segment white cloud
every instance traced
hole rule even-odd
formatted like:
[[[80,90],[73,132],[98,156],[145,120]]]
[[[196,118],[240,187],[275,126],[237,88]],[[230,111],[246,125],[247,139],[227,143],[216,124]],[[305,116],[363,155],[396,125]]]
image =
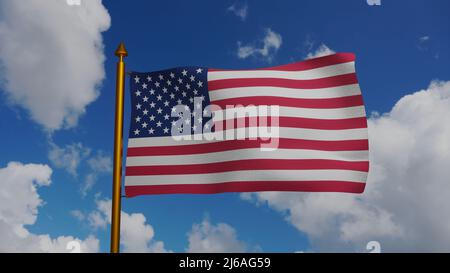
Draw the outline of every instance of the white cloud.
[[[311,52],[307,54],[306,59],[309,59],[321,57],[329,55],[335,54],[336,52],[329,48],[329,47],[322,43],[314,52]]]
[[[374,240],[380,241],[382,251],[450,251],[450,211],[450,185],[449,181],[450,173],[448,166],[450,159],[450,82],[433,81],[428,88],[403,97],[396,104],[390,112],[383,115],[375,115],[369,119],[370,153],[371,166],[366,191],[361,195],[330,193],[287,193],[271,192],[252,194],[253,200],[260,202],[267,202],[272,208],[286,213],[287,220],[300,230],[308,235],[313,246],[319,251],[364,251],[367,242]]]
[[[51,131],[75,126],[80,115],[84,114],[87,106],[99,96],[98,88],[105,76],[103,46],[101,33],[107,30],[110,26],[110,16],[100,0],[82,1],[81,6],[68,6],[65,1],[57,0],[49,0],[45,1],[37,0],[20,1],[14,0],[2,0],[0,5],[0,59],[2,80],[4,84],[4,89],[11,103],[21,106],[29,111],[31,118],[46,129]]]
[[[74,143],[61,147],[55,144],[51,139],[49,143],[50,147],[48,156],[52,164],[56,167],[65,169],[70,174],[75,177],[78,177],[78,168],[84,164],[88,170],[83,180],[80,190],[82,196],[85,197],[95,184],[99,177],[100,176],[112,172],[112,160],[110,156],[106,155],[101,151],[97,151],[95,155],[92,155],[92,149],[83,145],[82,143]]]
[[[189,246],[188,244],[187,252],[195,253],[204,252],[212,253],[219,252],[246,252],[246,244],[238,240],[235,229],[226,223],[219,223],[216,225],[211,224],[206,218],[199,224],[194,224],[191,231],[188,234]]]
[[[229,7],[228,8],[227,10],[231,12],[238,17],[243,21],[245,21],[247,17],[248,13],[248,7],[247,3],[241,4],[237,2]]]
[[[92,157],[87,161],[90,171],[87,175],[82,186],[81,191],[82,196],[86,196],[89,190],[91,190],[100,175],[107,174],[112,172],[112,161],[111,157],[106,155],[100,150],[94,157]]]
[[[417,45],[417,48],[421,51],[425,51],[429,50],[430,46],[429,41],[430,43],[430,36],[426,35],[424,36],[419,37]]]
[[[257,57],[261,57],[266,60],[270,62],[280,47],[282,43],[282,39],[281,35],[275,32],[268,28],[266,30],[266,34],[262,42],[262,47],[257,47],[253,45],[244,45],[238,40],[238,46],[237,55],[239,59],[245,59],[251,56]]]
[[[430,36],[423,36],[419,38],[420,43],[421,42],[425,42],[429,40],[430,38]]]
[[[26,227],[32,225],[36,222],[38,215],[38,209],[44,202],[40,197],[37,191],[39,187],[50,185],[52,171],[47,165],[35,164],[24,164],[17,162],[11,162],[4,168],[0,168],[0,252],[68,252],[65,245],[70,241],[75,240],[81,243],[81,251],[86,252],[97,252],[99,249],[99,240],[92,236],[88,236],[85,240],[81,240],[72,236],[61,236],[54,238],[47,234],[33,234]]]
[[[107,227],[108,221],[108,220],[102,212],[95,210],[97,211],[92,211],[88,216],[88,222],[91,228],[92,228],[95,230],[100,229],[104,229]]]
[[[85,215],[79,210],[73,210],[69,212],[71,213],[70,214],[75,218],[80,221],[83,221],[85,219]]]
[[[82,143],[74,143],[67,145],[64,147],[60,147],[54,143],[50,141],[50,148],[48,153],[48,157],[54,166],[58,168],[62,168],[75,177],[78,176],[78,168],[82,160],[86,159],[91,153],[91,148],[84,147]]]
[[[101,151],[99,151],[96,155],[96,156],[91,158],[88,160],[88,164],[92,171],[103,173],[101,172],[111,172],[112,170],[112,162],[111,157],[106,155]]]
[[[146,217],[141,213],[134,213],[130,214],[123,211],[121,213],[121,244],[123,248],[123,252],[167,252],[162,241],[158,241],[154,240],[154,230],[152,226],[146,222]],[[88,217],[90,226],[95,229],[102,228],[106,228],[111,222],[111,199],[105,199],[103,200],[97,200],[97,209],[91,212]]]

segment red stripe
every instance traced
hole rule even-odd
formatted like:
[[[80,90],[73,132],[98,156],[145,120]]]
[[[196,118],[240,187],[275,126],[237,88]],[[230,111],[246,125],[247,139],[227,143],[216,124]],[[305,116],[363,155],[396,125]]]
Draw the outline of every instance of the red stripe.
[[[287,98],[282,97],[270,96],[244,97],[226,99],[215,101],[211,104],[217,105],[224,110],[227,106],[247,106],[252,105],[256,106],[263,105],[275,105],[289,107],[322,109],[343,108],[363,105],[362,96],[360,95],[356,95],[350,96],[336,98],[318,99]]]
[[[127,156],[144,156],[167,155],[175,155],[200,154],[233,150],[256,148],[260,148],[262,144],[269,143],[260,139],[254,140],[244,139],[242,140],[226,140],[222,141],[198,144],[194,144],[171,146],[136,147],[130,147],[127,151]],[[310,140],[279,138],[278,148],[283,149],[306,149],[328,151],[341,151],[364,150],[368,150],[368,139],[354,140],[330,141]]]
[[[290,88],[305,89],[315,89],[333,87],[354,84],[358,83],[355,73],[346,74],[318,79],[304,80],[285,79],[279,78],[237,78],[217,80],[208,81],[208,90],[211,91],[228,88],[247,87],[267,86],[278,87]]]
[[[278,117],[279,127],[296,128],[314,129],[329,130],[341,130],[350,129],[367,128],[367,121],[365,117],[331,120],[333,119],[317,119],[309,118],[287,117]],[[234,121],[234,128],[239,128],[261,126],[271,126],[272,122],[271,117],[246,117],[244,118],[236,118],[233,120],[226,120],[222,121],[222,128],[215,126],[215,131],[221,131],[225,128],[228,128],[228,123]],[[267,123],[257,122],[262,121],[258,118],[262,118]],[[221,123],[218,120],[215,124]],[[252,121],[252,124],[249,122]]]
[[[254,69],[250,70],[269,70],[290,71],[300,71],[318,68],[333,65],[349,62],[355,61],[355,55],[351,53],[339,53],[331,55],[312,59],[284,65],[266,68]],[[208,69],[208,71],[241,71],[239,70],[213,69],[212,69]],[[240,70],[243,71],[245,70]]]
[[[125,192],[127,197],[131,197],[148,194],[208,194],[228,192],[247,192],[270,191],[292,191],[315,192],[337,192],[358,193],[362,193],[365,187],[365,183],[342,181],[252,181],[250,182],[230,182],[211,184],[187,184],[165,185],[126,186],[125,187]]]
[[[164,175],[181,174],[195,174],[214,173],[249,170],[351,170],[355,171],[368,172],[369,166],[369,161],[358,161],[356,162],[348,161],[317,159],[247,159],[245,160],[240,160],[221,162],[198,164],[174,165],[131,166],[126,168],[126,176]]]

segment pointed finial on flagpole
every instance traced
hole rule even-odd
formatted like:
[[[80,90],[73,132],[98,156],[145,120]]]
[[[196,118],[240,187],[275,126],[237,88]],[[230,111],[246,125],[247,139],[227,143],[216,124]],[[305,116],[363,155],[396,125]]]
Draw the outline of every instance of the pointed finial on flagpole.
[[[123,42],[121,42],[115,52],[115,56],[120,57],[127,57],[128,55],[128,53]]]

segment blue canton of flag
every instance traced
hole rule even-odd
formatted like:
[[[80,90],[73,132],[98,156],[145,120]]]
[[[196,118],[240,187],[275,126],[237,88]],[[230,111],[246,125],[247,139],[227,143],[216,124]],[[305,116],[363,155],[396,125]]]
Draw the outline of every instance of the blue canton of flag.
[[[172,69],[165,70],[147,73],[139,73],[135,72],[131,73],[131,112],[132,116],[131,120],[129,137],[134,138],[171,136],[172,127],[177,124],[182,124],[183,129],[179,125],[177,129],[182,130],[184,134],[190,134],[194,132],[201,132],[202,129],[201,124],[205,124],[212,118],[208,117],[203,117],[204,109],[211,103],[208,95],[207,72],[207,68],[197,67],[181,67]],[[176,114],[176,107],[183,107],[191,116],[187,119],[185,114],[182,121]]]

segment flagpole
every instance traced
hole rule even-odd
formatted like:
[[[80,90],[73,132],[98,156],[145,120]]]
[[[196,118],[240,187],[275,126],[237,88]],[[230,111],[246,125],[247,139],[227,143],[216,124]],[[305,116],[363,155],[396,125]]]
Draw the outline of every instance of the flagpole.
[[[120,43],[114,54],[120,59],[117,64],[116,81],[116,92],[115,115],[114,147],[113,185],[111,223],[111,238],[110,253],[119,253],[120,239],[120,224],[121,202],[121,189],[122,167],[122,153],[123,131],[124,91],[125,73],[125,64],[123,58],[129,56],[125,48],[124,43]]]

